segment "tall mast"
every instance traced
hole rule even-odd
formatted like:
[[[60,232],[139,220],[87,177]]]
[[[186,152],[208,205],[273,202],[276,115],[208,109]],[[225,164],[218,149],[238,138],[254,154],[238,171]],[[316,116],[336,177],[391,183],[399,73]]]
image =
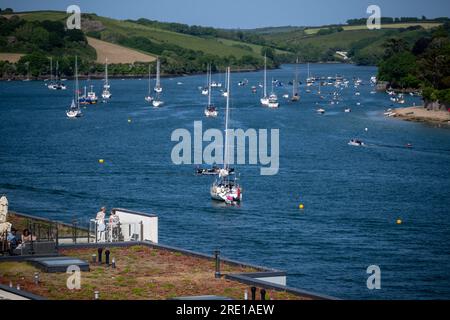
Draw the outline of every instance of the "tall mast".
[[[30,80],[30,68],[29,67],[30,63],[28,60],[27,65],[27,80]]]
[[[294,90],[294,96],[297,92],[298,94],[298,61],[299,61],[297,56],[296,63],[296,71],[295,75]]]
[[[53,68],[52,57],[50,57],[50,71],[51,75],[50,80],[51,84],[53,81]]]
[[[158,56],[157,61],[157,81],[156,86],[159,90],[160,86],[160,61]]]
[[[267,58],[266,53],[264,59],[265,64],[264,75],[264,97],[267,97]]]
[[[208,108],[211,104],[211,76],[212,78],[211,73],[211,65],[207,66],[209,67],[209,71],[208,78],[209,76],[208,85]]]
[[[78,63],[77,56],[75,56],[75,93],[76,105],[78,109],[79,107],[79,95],[78,78]]]
[[[148,76],[149,82],[149,97],[151,94],[151,64],[149,64],[149,78]]]
[[[105,69],[105,84],[107,87],[108,83],[108,58],[106,58]]]
[[[225,86],[227,86],[228,79],[228,75],[226,70],[225,77]],[[228,87],[226,87],[226,90],[228,90]]]
[[[57,83],[58,81],[58,77],[59,65],[59,61],[57,61],[56,64],[55,80]]]
[[[230,67],[227,67],[227,91],[228,93],[226,103],[226,108],[225,127],[225,140],[224,165],[224,169],[228,169],[228,129],[229,113],[230,93]]]

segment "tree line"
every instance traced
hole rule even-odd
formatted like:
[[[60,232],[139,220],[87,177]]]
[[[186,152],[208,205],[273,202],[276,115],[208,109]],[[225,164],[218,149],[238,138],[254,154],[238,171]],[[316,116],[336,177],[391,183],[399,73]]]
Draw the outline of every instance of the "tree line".
[[[450,104],[450,23],[446,23],[430,32],[428,35],[419,39],[412,45],[403,39],[395,38],[389,39],[384,45],[385,52],[382,60],[379,66],[379,80],[388,82],[391,87],[398,89],[420,89],[422,90],[425,101],[438,101],[444,109]]]

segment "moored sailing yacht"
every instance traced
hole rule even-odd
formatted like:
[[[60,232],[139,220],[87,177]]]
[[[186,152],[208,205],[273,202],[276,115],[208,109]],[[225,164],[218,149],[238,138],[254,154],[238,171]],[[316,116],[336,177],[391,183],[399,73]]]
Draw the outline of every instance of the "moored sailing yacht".
[[[47,85],[48,89],[52,90],[56,90],[56,85],[53,80],[53,60],[51,56],[50,58],[50,83]]]
[[[269,99],[267,95],[267,57],[265,54],[264,61],[265,65],[264,72],[264,87],[263,96],[260,100],[261,104],[264,106],[268,106],[269,104]]]
[[[308,62],[307,67],[307,69],[308,77],[306,81],[308,87],[313,86],[315,82],[315,78],[311,77],[310,72],[310,65]]]
[[[160,93],[157,93],[155,99],[153,99],[152,104],[155,108],[157,108],[161,107],[164,103],[161,99],[160,97]]]
[[[159,94],[163,91],[160,80],[160,68],[161,66],[159,56],[157,59],[157,66],[156,83],[156,87],[154,89],[155,92]]]
[[[293,83],[293,95],[291,100],[292,102],[296,102],[300,100],[300,97],[298,89],[299,84],[298,81],[298,59],[297,57],[296,64],[296,68],[295,79]]]
[[[148,93],[146,97],[145,96],[145,101],[149,102],[150,104],[153,100],[153,98],[151,94],[151,66],[149,63],[149,69],[148,86]]]
[[[216,117],[218,116],[218,112],[216,108],[212,103],[211,98],[211,85],[212,87],[211,78],[211,66],[209,66],[209,72],[208,91],[208,103],[206,108],[204,112],[206,117]]]
[[[53,88],[53,90],[65,90],[67,89],[65,84],[62,83],[59,79],[59,63],[57,60],[56,65],[55,82]]]
[[[235,177],[232,180],[230,177],[230,170],[228,162],[229,152],[228,139],[229,141],[228,132],[229,115],[230,93],[230,66],[227,69],[227,91],[228,93],[226,105],[225,128],[224,160],[224,164],[223,169],[220,170],[218,179],[214,182],[210,189],[211,199],[219,201],[224,202],[228,204],[238,203],[242,201],[242,189]]]
[[[112,95],[110,92],[110,86],[108,80],[108,60],[106,57],[105,68],[105,81],[102,94],[103,102],[105,103],[110,99]]]
[[[70,118],[77,118],[82,116],[82,114],[81,110],[79,106],[79,96],[78,75],[78,66],[77,57],[75,57],[75,95],[73,99],[70,107],[66,112],[67,117]]]
[[[269,95],[268,103],[268,107],[271,108],[279,108],[279,105],[278,98],[273,89],[273,84],[274,82],[272,80],[272,92],[270,96]]]
[[[227,97],[228,96],[228,92],[226,88],[225,91],[224,91],[220,94],[224,97]],[[225,82],[226,84],[228,80],[227,79],[228,76],[226,72],[225,77]]]
[[[211,83],[210,79],[210,75],[209,71],[210,65],[208,65],[207,68],[207,80],[205,88],[204,86],[201,92],[203,96],[204,95],[209,95],[210,91],[211,91],[211,87],[210,83]]]
[[[157,71],[156,86],[154,90],[156,93],[156,97],[153,99],[152,104],[155,108],[157,108],[161,107],[164,103],[161,99],[161,94],[163,90],[161,86],[160,79],[160,61],[158,57],[157,62]]]

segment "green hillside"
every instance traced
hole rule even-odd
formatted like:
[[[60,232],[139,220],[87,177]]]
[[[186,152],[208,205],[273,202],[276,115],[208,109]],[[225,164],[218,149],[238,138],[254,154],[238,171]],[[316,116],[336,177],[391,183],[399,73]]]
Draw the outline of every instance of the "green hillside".
[[[17,54],[24,54],[17,63],[8,63],[2,62],[0,72],[3,77],[7,74],[22,74],[26,72],[25,64],[29,65],[33,75],[45,75],[48,68],[46,61],[51,55],[59,60],[62,74],[71,75],[74,55],[80,56],[80,72],[95,74],[103,72],[103,65],[98,63],[115,48],[123,48],[114,52],[114,62],[111,66],[111,75],[142,75],[147,72],[149,63],[158,55],[162,61],[162,72],[166,74],[191,74],[205,71],[207,64],[212,63],[213,71],[222,70],[229,65],[234,69],[249,70],[260,69],[263,65],[263,56],[265,52],[269,60],[269,67],[275,67],[282,63],[294,62],[297,57],[304,62],[318,62],[339,61],[343,59],[335,51],[346,51],[350,60],[345,61],[360,64],[375,65],[380,62],[384,54],[386,41],[393,38],[400,39],[412,45],[419,39],[428,35],[433,29],[446,22],[447,18],[432,20],[406,18],[397,23],[395,18],[385,18],[382,30],[369,30],[362,23],[365,19],[353,19],[346,25],[336,25],[317,27],[299,27],[293,26],[260,28],[251,30],[229,29],[217,29],[209,27],[162,22],[145,19],[131,20],[118,20],[91,14],[82,14],[82,30],[64,30],[67,13],[55,11],[33,11],[35,12],[0,13],[0,51],[4,57],[17,57]],[[95,47],[95,43],[101,43],[103,48]],[[143,56],[151,59],[138,60]]]
[[[410,24],[407,29],[403,27],[407,24],[398,24],[399,28],[395,29],[391,26],[380,30],[369,30],[362,26],[334,27],[315,29],[315,32],[311,33],[311,29],[288,31],[289,32],[270,33],[262,35],[269,45],[291,52],[300,57],[302,61],[319,62],[333,61],[336,60],[335,51],[347,51],[353,62],[360,64],[378,64],[384,51],[383,45],[389,38],[400,38],[412,44],[421,37],[426,35],[432,24],[429,24],[426,29],[417,24]]]
[[[213,63],[213,70],[224,70],[229,64],[233,69],[252,70],[263,67],[263,46],[256,44],[250,44],[233,39],[227,39],[206,34],[193,35],[174,31],[169,28],[170,24],[150,22],[144,19],[137,21],[128,20],[124,21],[98,16],[94,14],[82,14],[82,32],[87,36],[136,50],[142,53],[160,57],[162,61],[162,72],[166,74],[189,74],[205,71],[208,63]],[[48,11],[37,11],[35,12],[22,12],[2,15],[2,20],[18,19],[31,30],[40,29],[38,24],[53,22],[64,25],[67,16],[66,12]],[[74,51],[75,46],[64,52],[60,52],[56,55],[67,56],[77,54],[82,56],[81,71],[89,69],[91,73],[102,72],[102,66],[96,64],[95,50],[84,40],[86,44],[82,52]],[[111,74],[144,74],[148,68],[142,64],[135,64],[131,70],[128,66],[126,57],[124,57],[123,66],[111,66]],[[24,46],[15,45],[11,52],[11,46],[0,43],[0,52],[32,53]],[[9,34],[4,34],[4,44],[11,36],[16,38],[16,29]],[[34,74],[43,72],[43,66],[32,69]],[[276,66],[277,62],[273,59],[268,62],[270,67]],[[41,57],[35,61],[43,62],[45,58]],[[45,50],[40,50],[43,55],[48,52]],[[276,50],[273,52],[285,53]]]

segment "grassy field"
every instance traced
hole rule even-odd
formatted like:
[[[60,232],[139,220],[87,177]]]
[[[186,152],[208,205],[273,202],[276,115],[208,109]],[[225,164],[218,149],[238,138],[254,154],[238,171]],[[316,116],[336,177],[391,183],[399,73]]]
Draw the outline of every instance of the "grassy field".
[[[93,38],[87,37],[89,45],[95,49],[97,53],[97,62],[104,63],[106,58],[108,58],[108,62],[113,64],[116,63],[123,63],[146,62],[151,62],[156,60],[156,57],[144,53],[114,44]]]
[[[106,30],[102,32],[102,39],[108,41],[115,42],[119,36],[126,37],[139,36],[147,38],[158,43],[167,43],[176,45],[188,49],[202,51],[206,53],[223,57],[232,55],[238,58],[242,57],[244,55],[260,56],[260,52],[249,51],[235,46],[237,44],[248,45],[237,41],[230,43],[224,42],[220,39],[198,37],[194,36],[151,27],[127,21],[120,21],[103,17],[99,17],[98,20],[101,21],[106,28]]]
[[[0,61],[8,61],[12,63],[15,63],[20,60],[20,58],[25,54],[13,53],[0,53]]]
[[[341,50],[345,50],[349,48],[350,44],[361,40],[373,37],[380,38],[386,34],[387,30],[369,30],[359,30],[345,31],[326,35],[305,37],[301,32],[292,32],[268,35],[265,38],[270,41],[276,43],[284,43],[297,44],[307,46],[311,45],[323,49],[334,47],[340,48]]]
[[[411,23],[398,23],[386,24],[382,24],[382,29],[398,29],[419,26],[425,29],[430,29],[443,24],[441,23],[427,22],[415,23]],[[363,30],[367,30],[367,26],[365,25],[357,25],[353,26],[343,26],[343,29],[346,31]],[[305,29],[305,33],[308,35],[312,35],[317,33],[318,32],[322,29],[327,29],[322,27],[321,27],[319,28],[309,28]]]

